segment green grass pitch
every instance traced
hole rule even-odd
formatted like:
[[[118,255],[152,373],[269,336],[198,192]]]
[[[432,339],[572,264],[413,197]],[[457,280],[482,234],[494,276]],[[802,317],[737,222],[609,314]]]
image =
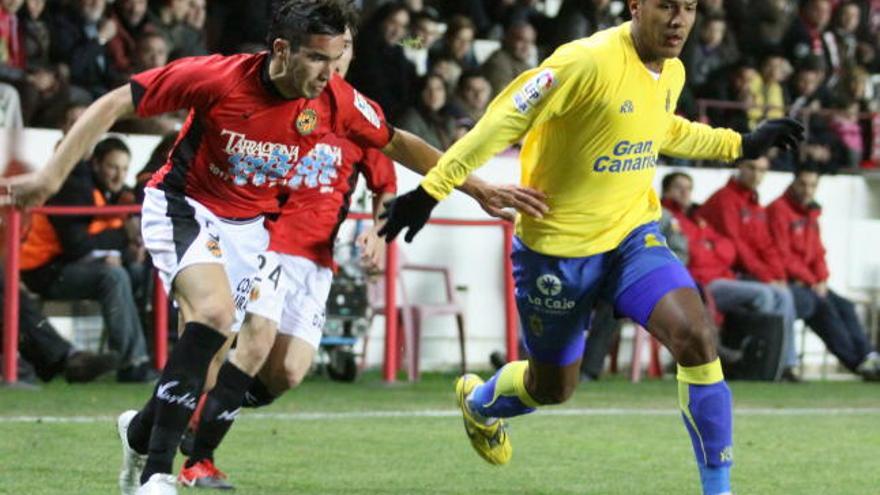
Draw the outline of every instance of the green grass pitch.
[[[218,465],[228,473],[241,494],[699,494],[698,476],[687,434],[676,411],[676,384],[672,379],[631,384],[619,378],[583,384],[569,404],[510,421],[514,452],[512,463],[502,468],[488,466],[471,451],[454,407],[451,375],[427,374],[420,383],[386,386],[372,373],[350,386],[315,377],[262,412],[245,411],[216,456]],[[734,488],[737,494],[861,495],[880,492],[880,385],[855,382],[818,382],[795,385],[732,383],[736,408]],[[71,387],[58,380],[39,391],[0,389],[0,494],[115,494],[120,453],[113,420],[121,410],[139,407],[149,394],[149,386],[123,386],[108,382]]]

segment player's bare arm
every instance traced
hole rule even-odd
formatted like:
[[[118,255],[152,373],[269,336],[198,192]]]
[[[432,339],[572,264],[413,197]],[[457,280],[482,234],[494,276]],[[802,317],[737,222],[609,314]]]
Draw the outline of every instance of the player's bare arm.
[[[0,204],[12,204],[21,208],[40,205],[58,190],[76,164],[112,126],[119,119],[132,113],[134,109],[130,85],[126,84],[106,94],[90,105],[82,116],[74,125],[58,146],[46,166],[36,172],[0,181]]]
[[[515,215],[504,208],[512,208],[524,214],[540,218],[549,210],[543,193],[532,188],[515,185],[493,185],[471,175],[458,189],[475,199],[488,214],[494,217],[513,220]],[[442,155],[441,152],[413,134],[398,128],[389,144],[382,151],[389,157],[417,173],[424,175],[435,166]]]

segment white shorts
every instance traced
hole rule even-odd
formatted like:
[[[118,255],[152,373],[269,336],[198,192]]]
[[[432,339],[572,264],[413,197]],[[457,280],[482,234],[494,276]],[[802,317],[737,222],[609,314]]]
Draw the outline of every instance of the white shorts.
[[[282,254],[271,251],[262,254],[259,274],[254,280],[254,291],[246,311],[269,319],[277,323],[281,334],[297,337],[304,340],[317,349],[320,343],[325,319],[325,309],[333,277],[332,270],[303,257]]]
[[[145,246],[151,255],[153,264],[158,270],[165,289],[170,293],[172,282],[179,272],[189,266],[202,263],[218,263],[224,266],[233,293],[236,317],[232,330],[237,332],[244,318],[244,312],[249,298],[254,277],[259,270],[258,255],[268,247],[269,237],[262,217],[241,221],[228,220],[217,216],[197,201],[181,195],[169,194],[155,188],[146,188],[141,227]]]

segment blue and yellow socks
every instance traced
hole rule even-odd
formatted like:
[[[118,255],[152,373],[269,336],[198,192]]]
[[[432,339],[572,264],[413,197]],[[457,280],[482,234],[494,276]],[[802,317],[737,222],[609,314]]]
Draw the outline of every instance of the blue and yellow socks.
[[[475,388],[467,400],[469,408],[479,419],[504,418],[521,415],[533,412],[539,404],[527,391],[525,385],[525,375],[528,370],[528,361],[516,361],[507,364],[502,368],[487,382]]]
[[[720,362],[717,358],[714,362],[703,365],[691,367],[678,366],[677,376],[680,406],[685,425],[690,435],[700,474],[704,495],[717,495],[730,493],[730,469],[733,460],[732,445],[732,398],[731,393],[723,377]]]

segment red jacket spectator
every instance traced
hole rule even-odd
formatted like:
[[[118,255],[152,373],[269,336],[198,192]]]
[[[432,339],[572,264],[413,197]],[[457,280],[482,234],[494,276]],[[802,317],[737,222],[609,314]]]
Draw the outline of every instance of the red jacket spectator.
[[[829,275],[825,259],[826,252],[821,240],[818,218],[821,214],[821,209],[817,204],[803,205],[796,200],[790,190],[770,204],[767,208],[771,231],[776,244],[782,256],[788,280],[799,281],[809,286],[826,281]]]
[[[6,64],[19,69],[24,69],[26,66],[24,50],[22,48],[21,39],[18,27],[18,18],[14,12],[9,12],[4,8],[0,6],[0,63]]]
[[[766,210],[759,204],[757,193],[740,185],[735,179],[731,178],[727,185],[715,192],[699,210],[699,215],[707,221],[721,234],[733,241],[737,255],[736,269],[754,277],[761,282],[782,281],[786,280],[786,273],[780,254],[773,241],[767,220]]]
[[[732,267],[736,259],[736,250],[734,244],[728,239],[720,234],[703,219],[696,216],[691,216],[675,201],[667,199],[662,201],[663,206],[672,214],[678,222],[683,234],[687,238],[689,255],[688,269],[696,281],[703,286],[716,279],[731,279],[735,278]]]

